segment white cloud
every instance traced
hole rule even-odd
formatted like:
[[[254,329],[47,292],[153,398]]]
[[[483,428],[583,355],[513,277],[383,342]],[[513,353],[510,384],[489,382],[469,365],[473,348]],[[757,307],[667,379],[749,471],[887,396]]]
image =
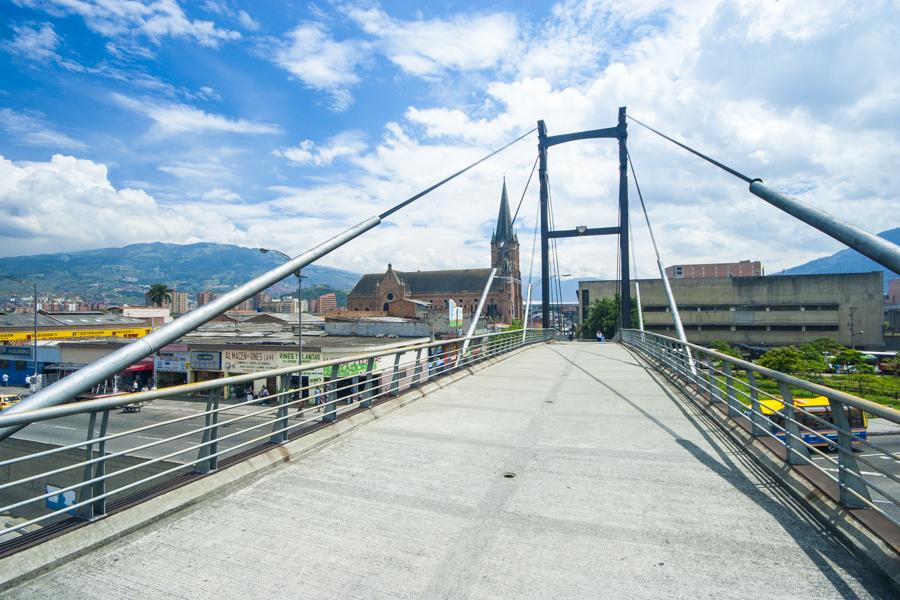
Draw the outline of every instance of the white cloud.
[[[277,64],[288,71],[310,88],[327,92],[331,95],[333,109],[337,111],[346,110],[354,101],[348,89],[359,81],[356,71],[358,65],[365,60],[366,43],[355,40],[338,41],[332,38],[323,25],[318,23],[304,23],[293,30],[287,35],[287,39],[275,52],[274,59]]]
[[[327,140],[324,144],[318,145],[311,140],[303,140],[295,147],[276,149],[273,154],[303,165],[321,166],[329,165],[337,159],[344,157],[351,157],[359,155],[367,149],[362,133],[357,131],[345,131]]]
[[[215,188],[205,192],[202,196],[203,200],[215,202],[236,202],[241,200],[240,195],[226,188]]]
[[[203,46],[218,47],[222,42],[235,40],[241,37],[239,32],[218,28],[213,22],[204,20],[190,20],[176,0],[161,0],[142,2],[131,0],[16,0],[20,4],[43,9],[53,15],[75,14],[81,16],[92,31],[109,38],[130,35],[142,35],[157,43],[164,37],[191,37]]]
[[[348,9],[348,15],[367,33],[380,40],[383,52],[394,63],[407,73],[418,76],[434,76],[446,70],[465,70],[484,69],[497,65],[512,48],[517,38],[517,21],[514,15],[503,13],[479,15],[461,14],[449,19],[438,19],[407,21],[393,18],[379,8],[361,8],[353,7]]]
[[[51,23],[44,22],[36,25],[29,25],[25,24],[12,26],[13,36],[11,40],[1,43],[0,47],[7,51],[38,62],[47,62],[56,59],[57,55],[56,50],[61,42]]]
[[[55,130],[38,117],[18,112],[4,107],[0,112],[0,128],[6,132],[15,143],[31,146],[45,147],[57,150],[83,149],[85,144],[65,134]]]
[[[201,215],[194,210],[160,205],[153,197],[138,189],[117,189],[110,183],[106,167],[101,164],[68,156],[54,155],[49,162],[30,162],[14,163],[0,156],[0,219],[5,223],[0,237],[9,254],[23,254],[45,251],[62,251],[121,245],[138,241],[168,241],[184,243],[204,239],[203,229],[207,226],[240,239],[240,234],[217,212]],[[85,221],[85,215],[90,215],[89,222]]]
[[[225,165],[220,161],[216,159],[211,159],[207,161],[189,161],[185,160],[175,161],[159,166],[157,170],[182,179],[196,180],[202,183],[208,184],[225,180],[233,181],[236,180],[235,174]]]
[[[203,133],[216,132],[246,134],[276,134],[281,130],[274,125],[249,121],[242,119],[234,119],[211,113],[183,104],[154,102],[134,99],[114,92],[111,97],[122,106],[144,115],[155,123],[151,132],[160,137],[190,133]]]
[[[243,27],[248,30],[253,31],[257,31],[261,28],[261,24],[257,21],[244,10],[239,10],[237,14],[238,20]]]

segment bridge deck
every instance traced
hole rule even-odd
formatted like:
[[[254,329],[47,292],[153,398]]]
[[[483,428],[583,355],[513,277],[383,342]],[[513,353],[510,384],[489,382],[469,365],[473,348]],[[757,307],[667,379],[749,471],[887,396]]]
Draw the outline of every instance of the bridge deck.
[[[440,598],[755,597],[775,592],[791,597],[889,596],[881,577],[850,555],[688,405],[674,399],[623,347],[612,344],[558,344],[529,350],[453,384],[235,492],[125,538],[12,591],[10,597],[121,598]]]

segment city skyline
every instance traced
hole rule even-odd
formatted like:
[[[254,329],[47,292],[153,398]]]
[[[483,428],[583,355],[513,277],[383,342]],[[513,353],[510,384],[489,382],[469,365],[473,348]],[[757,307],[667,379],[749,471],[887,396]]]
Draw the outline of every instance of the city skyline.
[[[413,193],[546,118],[551,133],[613,125],[617,106],[777,186],[874,232],[896,226],[900,180],[892,167],[900,155],[897,130],[900,100],[896,87],[898,7],[889,4],[799,3],[579,3],[458,3],[415,10],[404,4],[344,2],[296,7],[230,2],[125,4],[106,14],[96,5],[21,1],[6,6],[0,38],[0,129],[0,204],[2,255],[79,250],[150,241],[181,243],[208,241],[278,247],[294,254]],[[750,197],[744,186],[632,126],[629,144],[667,264],[748,258],[762,260],[771,273],[838,250],[841,245]],[[534,144],[526,141],[408,210],[320,263],[361,273],[380,270],[387,262],[424,269],[480,265],[504,173],[515,205],[534,159]],[[616,222],[614,145],[597,142],[552,151],[549,165],[559,226],[610,226]],[[577,240],[559,244],[561,268],[577,277],[615,275],[613,240]],[[537,188],[533,181],[516,224],[522,243],[522,274],[527,276]],[[633,205],[638,277],[654,273],[650,247]]]

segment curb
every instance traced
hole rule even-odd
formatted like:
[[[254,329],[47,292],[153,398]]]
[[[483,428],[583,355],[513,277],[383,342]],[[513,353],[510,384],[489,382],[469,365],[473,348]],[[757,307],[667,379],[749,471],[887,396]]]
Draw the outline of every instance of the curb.
[[[214,495],[220,496],[251,483],[273,469],[311,454],[360,427],[376,420],[454,382],[539,345],[535,343],[468,367],[404,392],[400,395],[349,416],[308,434],[210,474],[198,480],[82,527],[73,530],[0,560],[0,592],[6,591],[78,557],[95,550],[144,527],[174,517]]]

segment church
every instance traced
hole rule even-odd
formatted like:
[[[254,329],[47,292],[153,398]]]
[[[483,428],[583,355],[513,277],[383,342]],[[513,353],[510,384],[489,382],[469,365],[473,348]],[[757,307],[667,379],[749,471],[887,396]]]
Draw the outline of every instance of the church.
[[[348,295],[348,310],[353,311],[379,311],[388,312],[390,303],[400,300],[411,300],[427,304],[432,311],[446,311],[451,299],[462,308],[466,317],[473,315],[490,273],[491,268],[425,271],[398,271],[389,263],[385,273],[364,274]],[[522,319],[523,304],[521,284],[517,280],[521,280],[519,261],[519,244],[513,228],[506,185],[504,178],[501,195],[498,219],[491,240],[491,266],[498,269],[487,297],[483,314],[496,322],[510,323],[513,319]]]

